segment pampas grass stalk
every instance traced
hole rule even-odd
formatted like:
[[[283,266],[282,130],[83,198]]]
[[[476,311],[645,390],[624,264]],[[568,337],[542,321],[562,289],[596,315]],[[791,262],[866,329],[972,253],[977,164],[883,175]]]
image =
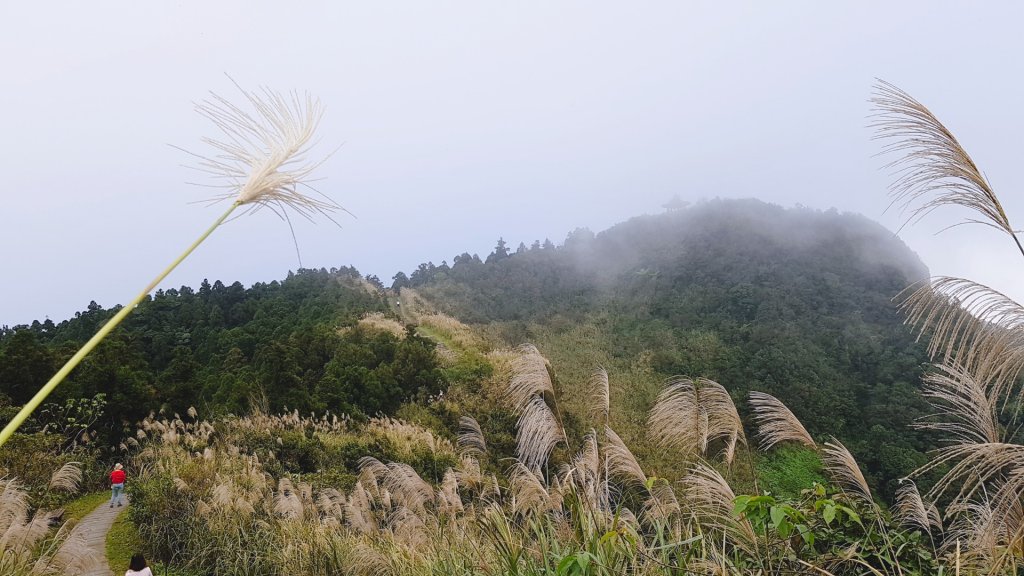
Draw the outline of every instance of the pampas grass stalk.
[[[219,152],[213,157],[196,156],[199,160],[198,169],[218,178],[230,192],[214,198],[213,202],[234,198],[227,209],[181,254],[155,278],[132,300],[115,314],[33,397],[0,432],[1,447],[10,437],[82,360],[91,352],[182,262],[239,208],[245,206],[249,213],[265,207],[287,220],[287,211],[291,210],[309,219],[316,212],[330,218],[328,212],[341,208],[331,201],[311,198],[299,189],[319,162],[310,163],[306,160],[315,130],[322,116],[323,110],[319,102],[307,94],[303,100],[294,93],[288,99],[265,88],[261,94],[241,91],[256,112],[255,116],[214,94],[211,100],[196,105],[198,112],[213,122],[224,136],[224,140],[205,139]]]

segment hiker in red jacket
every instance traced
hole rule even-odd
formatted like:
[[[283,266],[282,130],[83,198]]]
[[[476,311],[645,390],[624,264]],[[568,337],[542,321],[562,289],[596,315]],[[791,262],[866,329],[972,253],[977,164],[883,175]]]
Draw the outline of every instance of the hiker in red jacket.
[[[115,501],[118,507],[122,506],[122,502],[124,497],[124,484],[126,477],[123,467],[120,463],[116,463],[110,477],[112,492],[112,496],[110,504],[110,508],[114,507]]]

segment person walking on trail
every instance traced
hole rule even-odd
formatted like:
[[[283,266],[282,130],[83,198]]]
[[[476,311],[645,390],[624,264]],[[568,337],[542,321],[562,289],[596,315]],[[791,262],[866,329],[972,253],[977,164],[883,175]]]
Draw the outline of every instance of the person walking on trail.
[[[131,559],[129,569],[126,571],[125,576],[154,576],[151,570],[148,566],[143,554],[137,552]]]
[[[110,475],[110,478],[112,493],[110,504],[110,508],[114,508],[115,502],[118,507],[122,506],[124,497],[124,486],[126,475],[121,464],[117,463]]]

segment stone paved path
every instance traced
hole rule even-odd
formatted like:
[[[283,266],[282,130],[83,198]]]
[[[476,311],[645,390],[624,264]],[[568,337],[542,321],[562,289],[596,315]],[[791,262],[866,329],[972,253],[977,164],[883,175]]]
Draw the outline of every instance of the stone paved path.
[[[72,531],[67,541],[57,555],[61,563],[69,567],[65,574],[72,576],[113,576],[106,558],[106,537],[118,515],[127,509],[127,497],[125,506],[110,508],[107,500],[79,522]],[[83,544],[89,551],[88,558],[79,553]]]

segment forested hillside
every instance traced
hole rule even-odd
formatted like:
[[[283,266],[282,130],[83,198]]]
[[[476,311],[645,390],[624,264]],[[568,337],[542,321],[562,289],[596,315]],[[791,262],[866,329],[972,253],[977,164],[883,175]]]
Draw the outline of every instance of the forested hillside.
[[[336,270],[301,270],[284,280],[244,287],[239,283],[204,282],[196,291],[188,287],[158,292],[144,303],[74,371],[28,428],[63,421],[67,415],[113,438],[155,409],[184,414],[190,406],[211,414],[249,412],[251,401],[270,411],[292,410],[359,414],[389,413],[421,390],[435,394],[442,384],[432,343],[416,336],[354,327],[361,316],[385,310],[382,287],[364,279],[352,268]],[[21,405],[116,311],[91,303],[87,310],[57,325],[49,320],[0,332],[0,390],[7,404]],[[99,398],[102,410],[86,411],[68,404],[81,399]],[[80,419],[94,417],[97,412],[102,421],[86,423]]]
[[[484,260],[467,253],[456,257],[452,266],[425,264],[408,276],[397,275],[394,284],[413,288],[444,311],[484,329],[510,344],[533,341],[553,360],[565,382],[582,382],[593,367],[603,363],[637,405],[619,414],[620,421],[642,420],[664,379],[673,375],[710,378],[724,384],[741,407],[748,390],[760,390],[780,397],[815,434],[834,434],[849,445],[871,477],[891,491],[895,480],[924,462],[931,440],[908,426],[927,411],[916,391],[926,357],[892,304],[893,296],[928,273],[921,261],[892,233],[862,216],[804,209],[786,209],[752,200],[708,202],[658,215],[637,217],[598,234],[577,229],[557,248],[549,240],[511,251],[502,243]],[[562,388],[573,410],[571,385]],[[586,399],[576,398],[577,413]]]

